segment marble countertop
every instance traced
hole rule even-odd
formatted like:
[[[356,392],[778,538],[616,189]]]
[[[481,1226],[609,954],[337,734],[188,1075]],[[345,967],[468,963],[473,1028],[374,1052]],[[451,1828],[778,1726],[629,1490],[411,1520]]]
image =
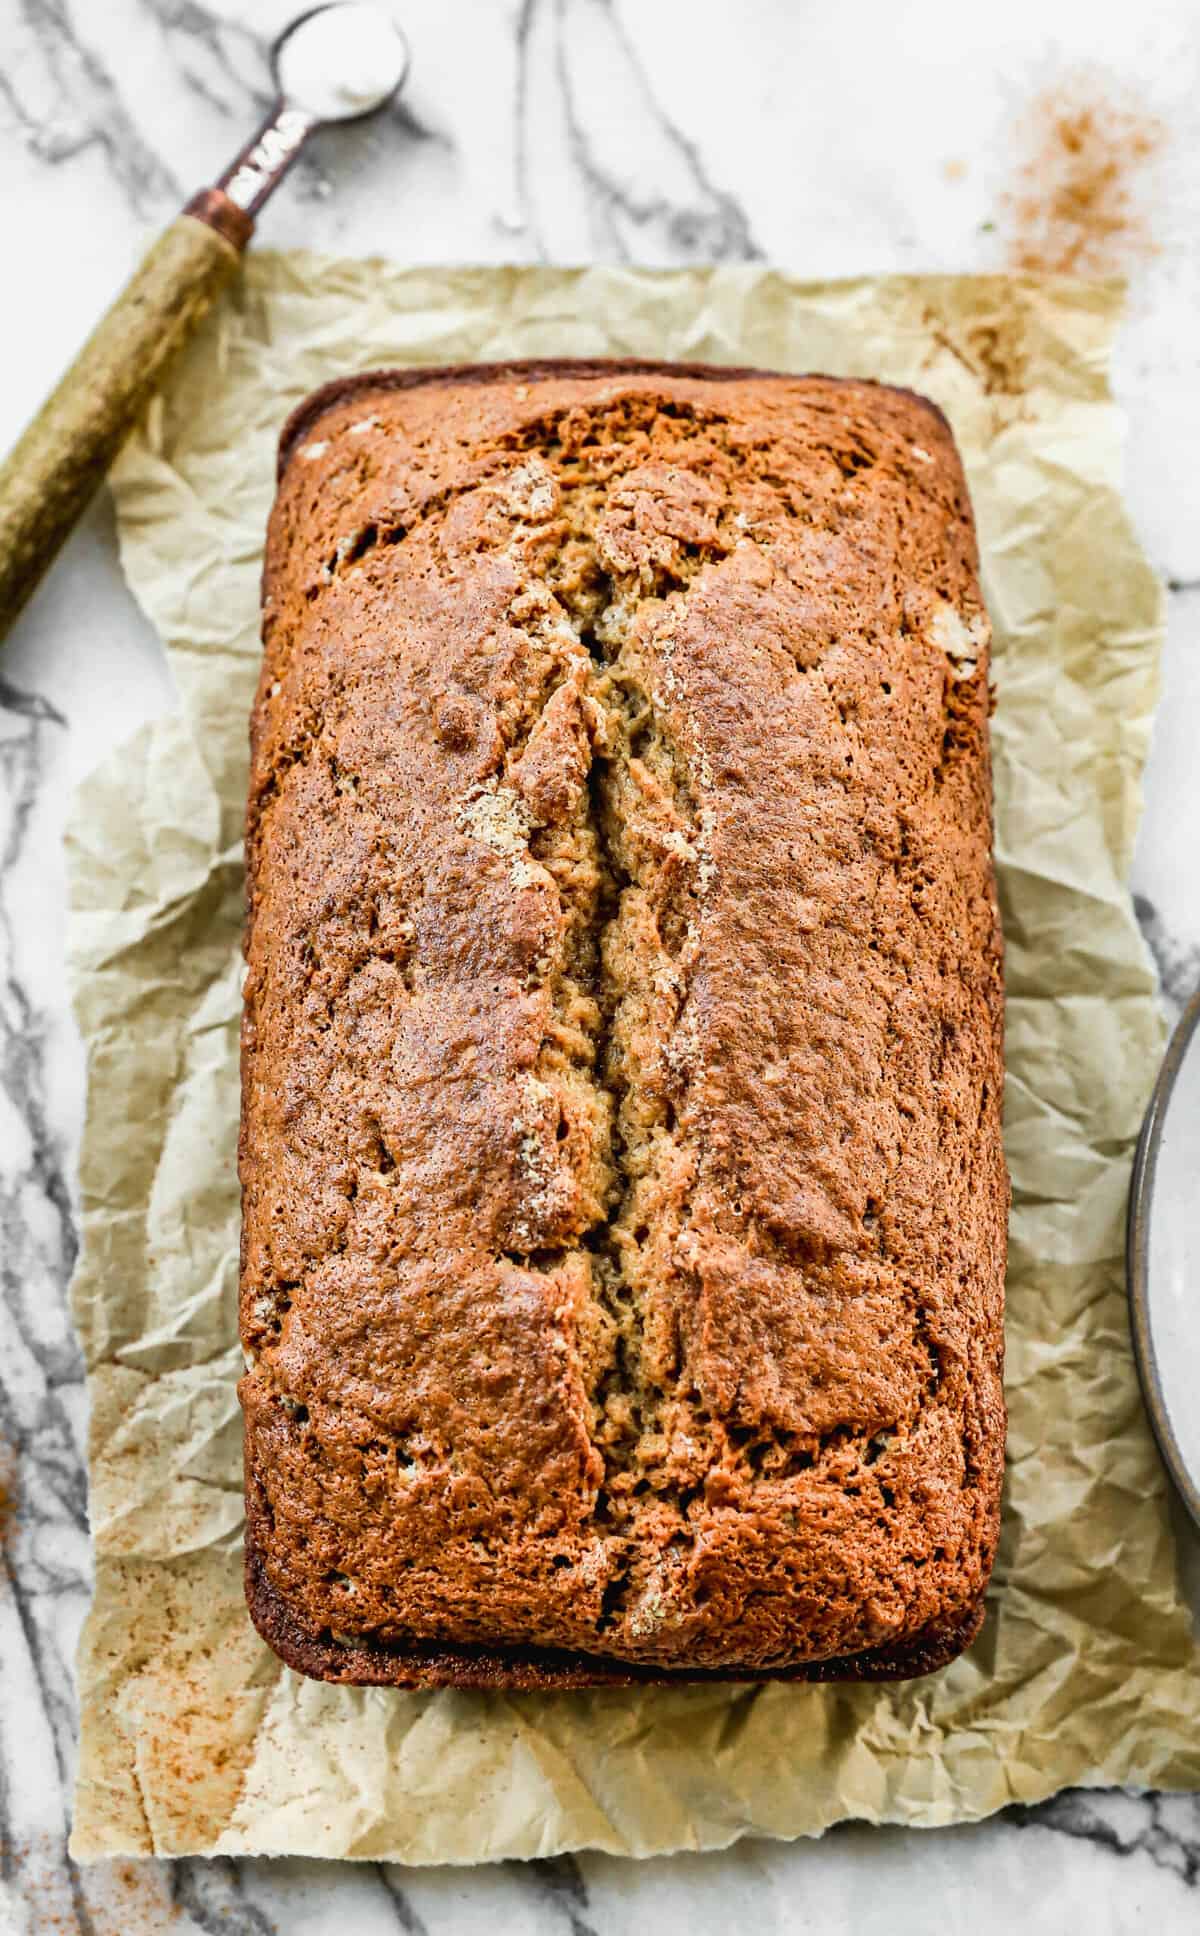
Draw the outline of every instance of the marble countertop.
[[[261,241],[409,260],[772,260],[802,275],[987,268],[1071,251],[1073,202],[1030,207],[1063,163],[1053,104],[1082,103],[1117,176],[1093,186],[1086,266],[1127,270],[1133,283],[1117,383],[1129,416],[1128,499],[1151,558],[1169,586],[1169,639],[1133,889],[1170,1012],[1200,981],[1200,762],[1193,756],[1200,695],[1200,45],[1191,0],[1103,12],[1085,0],[1010,0],[1004,8],[849,0],[832,9],[777,0],[395,0],[415,54],[411,87],[383,121],[324,137],[264,217]],[[594,1932],[712,1930],[914,1932],[929,1925],[1056,1933],[1082,1912],[1094,1933],[1194,1928],[1200,1909],[1200,1798],[1076,1791],[971,1828],[921,1833],[846,1827],[813,1844],[748,1843],[725,1853],[632,1864],[601,1856],[450,1872],[261,1861],[72,1866],[64,1853],[75,1735],[71,1662],[89,1588],[82,1370],[64,1299],[77,1242],[73,1176],[84,1080],[65,987],[62,825],[70,785],[172,695],[161,651],[119,577],[109,503],[100,499],[11,636],[0,664],[0,1517],[0,1932],[328,1932]],[[8,254],[0,440],[6,448],[132,266],[148,236],[241,145],[266,95],[265,46],[294,6],[280,0],[0,0],[0,133]],[[1198,1578],[1196,1541],[1184,1534],[1186,1566]]]

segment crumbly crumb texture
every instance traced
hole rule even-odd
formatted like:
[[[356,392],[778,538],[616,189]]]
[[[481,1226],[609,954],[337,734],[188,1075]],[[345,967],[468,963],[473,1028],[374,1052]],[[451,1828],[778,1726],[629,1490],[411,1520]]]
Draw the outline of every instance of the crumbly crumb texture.
[[[251,1609],[295,1664],[337,1679],[457,1679],[462,1663],[586,1659],[638,1673],[769,1673],[938,1656],[973,1632],[994,1551],[1003,1454],[1002,1311],[1007,1189],[1000,1139],[1002,982],[990,843],[988,632],[962,470],[943,419],[922,399],[862,382],[561,366],[416,382],[368,377],[329,392],[289,440],[263,574],[265,663],[252,728],[242,1140],[242,1305]]]

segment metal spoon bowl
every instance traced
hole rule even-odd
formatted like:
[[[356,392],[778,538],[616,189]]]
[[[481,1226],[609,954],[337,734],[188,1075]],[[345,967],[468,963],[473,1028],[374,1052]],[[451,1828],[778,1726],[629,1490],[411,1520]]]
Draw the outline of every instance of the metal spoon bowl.
[[[327,123],[358,121],[376,112],[392,98],[402,85],[409,67],[408,45],[392,17],[379,6],[352,0],[318,7],[289,24],[274,43],[271,62],[278,96],[266,120],[215,186],[248,216],[257,212],[296,158],[305,140],[315,129]]]
[[[280,98],[295,107],[306,107],[321,121],[352,121],[373,113],[399,90],[410,66],[408,45],[393,17],[378,5],[343,0],[343,4],[324,4],[297,18],[278,36],[271,51],[272,70]]]
[[[155,243],[0,469],[0,637],[25,603],[83,511],[165,371],[236,271],[254,228],[254,216],[294,161],[312,131],[327,122],[358,120],[381,109],[403,84],[410,63],[406,41],[386,9],[360,0],[345,0],[306,12],[279,36],[272,53],[278,97],[267,119],[216,184],[199,192]]]

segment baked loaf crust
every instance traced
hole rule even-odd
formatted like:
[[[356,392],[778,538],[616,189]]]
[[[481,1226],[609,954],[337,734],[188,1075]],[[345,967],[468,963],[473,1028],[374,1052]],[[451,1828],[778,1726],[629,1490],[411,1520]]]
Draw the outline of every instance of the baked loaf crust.
[[[945,1664],[977,1631],[996,1542],[1003,1456],[1002,1311],[1008,1190],[1001,1145],[1002,975],[991,853],[987,635],[967,488],[945,419],[920,397],[866,383],[676,366],[552,364],[370,374],[316,393],[286,427],[264,571],[264,666],[253,718],[241,1147],[248,1601],[258,1628],[288,1663],[327,1680],[567,1687],[645,1679],[903,1677]]]

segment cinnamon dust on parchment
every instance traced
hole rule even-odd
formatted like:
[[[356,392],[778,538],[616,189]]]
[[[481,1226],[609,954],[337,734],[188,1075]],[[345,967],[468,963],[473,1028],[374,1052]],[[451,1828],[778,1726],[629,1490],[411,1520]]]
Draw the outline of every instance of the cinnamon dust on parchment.
[[[1013,186],[1002,198],[998,226],[1004,238],[1009,267],[1022,271],[1101,275],[1122,271],[1157,251],[1150,165],[1162,150],[1165,130],[1160,120],[1102,76],[1076,75],[1035,95],[1018,127],[1021,159]]]

